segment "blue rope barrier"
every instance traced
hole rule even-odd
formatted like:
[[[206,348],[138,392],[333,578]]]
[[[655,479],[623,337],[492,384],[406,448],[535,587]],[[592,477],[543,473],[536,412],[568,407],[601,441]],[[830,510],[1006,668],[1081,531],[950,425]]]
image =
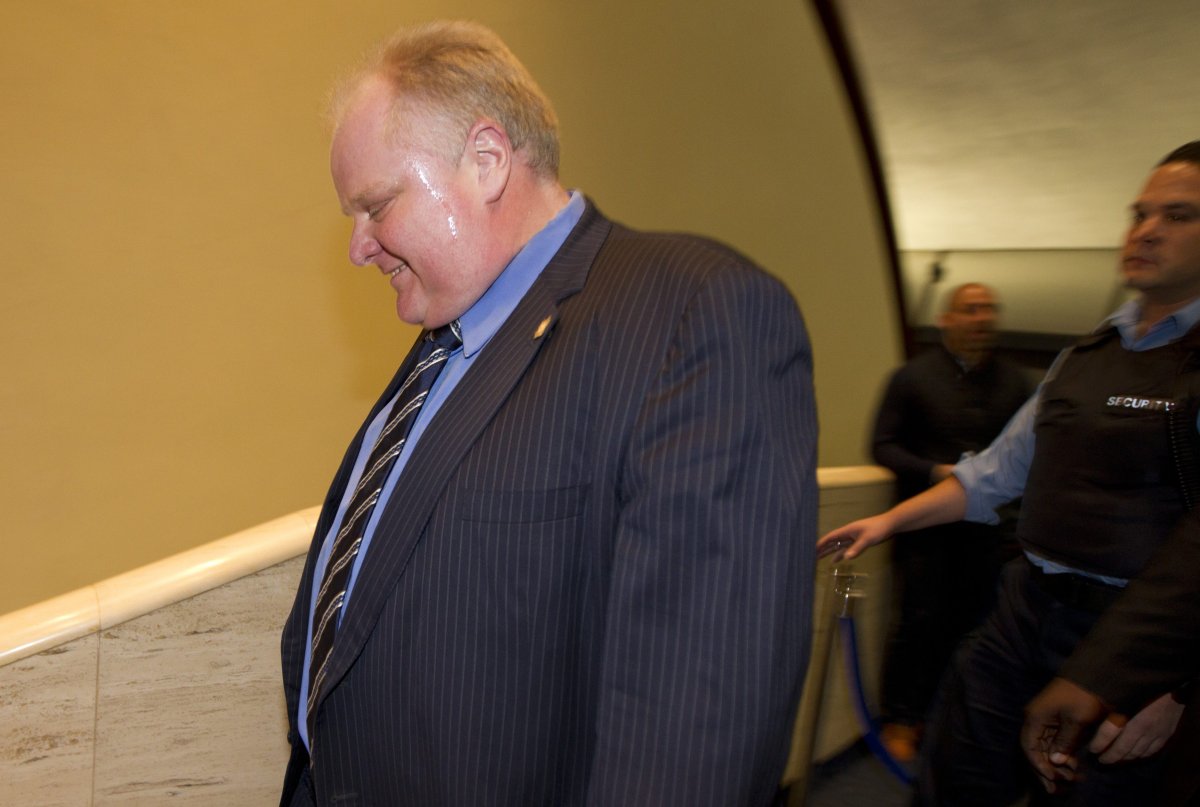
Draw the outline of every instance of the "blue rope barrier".
[[[849,616],[838,616],[844,661],[850,680],[850,687],[856,713],[864,731],[864,740],[871,751],[895,777],[907,785],[912,783],[913,777],[885,748],[879,736],[876,723],[871,717],[865,698],[861,667],[859,661],[857,637],[854,619]]]

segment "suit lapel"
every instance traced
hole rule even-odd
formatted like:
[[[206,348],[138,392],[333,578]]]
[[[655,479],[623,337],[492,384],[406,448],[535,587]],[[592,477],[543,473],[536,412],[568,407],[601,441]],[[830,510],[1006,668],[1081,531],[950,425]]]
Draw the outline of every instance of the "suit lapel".
[[[382,608],[394,590],[448,482],[469,449],[511,393],[550,336],[559,315],[559,304],[582,289],[590,268],[612,225],[589,204],[581,219],[564,244],[434,417],[409,459],[398,484],[383,511],[354,588],[352,600],[338,630],[320,700],[343,677],[370,636]]]

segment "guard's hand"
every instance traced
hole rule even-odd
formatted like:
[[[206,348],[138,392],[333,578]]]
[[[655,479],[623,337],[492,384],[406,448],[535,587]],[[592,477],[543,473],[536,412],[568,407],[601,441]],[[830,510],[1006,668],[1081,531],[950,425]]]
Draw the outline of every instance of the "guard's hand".
[[[1109,764],[1152,756],[1160,751],[1173,734],[1183,713],[1184,705],[1177,702],[1168,694],[1157,699],[1137,713],[1123,726],[1111,716],[1100,726],[1088,747],[1091,752],[1098,755],[1099,762]]]
[[[1026,718],[1021,734],[1022,747],[1048,793],[1056,791],[1059,782],[1075,780],[1078,767],[1078,759],[1075,752],[1082,742],[1085,731],[1096,725],[1108,714],[1109,710],[1097,696],[1068,680],[1056,677],[1026,708]]]
[[[892,533],[891,520],[884,514],[855,521],[831,531],[817,541],[817,554],[819,558],[833,554],[835,562],[855,558],[868,548],[889,538]]]

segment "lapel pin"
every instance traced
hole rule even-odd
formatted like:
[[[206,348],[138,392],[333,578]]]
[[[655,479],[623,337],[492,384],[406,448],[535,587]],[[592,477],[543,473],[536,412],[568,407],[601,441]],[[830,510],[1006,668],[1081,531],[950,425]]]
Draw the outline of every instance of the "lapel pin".
[[[552,322],[552,317],[547,315],[538,325],[533,334],[533,339],[540,339],[546,334]]]

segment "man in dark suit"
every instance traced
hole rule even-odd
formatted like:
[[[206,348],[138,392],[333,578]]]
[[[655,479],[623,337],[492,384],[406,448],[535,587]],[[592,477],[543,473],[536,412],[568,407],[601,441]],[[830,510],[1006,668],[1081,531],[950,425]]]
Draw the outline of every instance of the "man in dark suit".
[[[344,212],[353,219],[350,258],[377,266],[396,293],[399,318],[425,329],[414,348],[352,442],[328,494],[281,645],[292,749],[282,805],[761,805],[775,799],[807,657],[816,505],[814,412],[809,345],[799,313],[784,287],[728,248],[696,237],[638,233],[607,220],[585,197],[558,184],[554,112],[526,71],[492,33],[470,23],[438,23],[401,32],[381,48],[335,97],[331,172]]]

